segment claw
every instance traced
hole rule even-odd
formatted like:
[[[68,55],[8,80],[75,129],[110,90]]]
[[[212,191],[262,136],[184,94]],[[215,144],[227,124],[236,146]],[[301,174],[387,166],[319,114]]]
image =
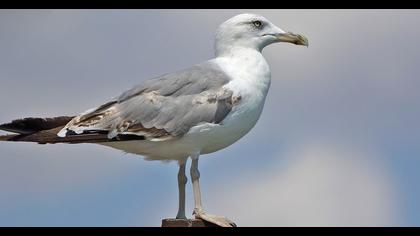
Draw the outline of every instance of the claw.
[[[223,227],[237,227],[237,225],[232,221],[227,218],[222,216],[218,216],[212,215],[205,213],[203,209],[196,209],[198,208],[194,209],[193,214],[196,219],[200,219],[217,225]]]

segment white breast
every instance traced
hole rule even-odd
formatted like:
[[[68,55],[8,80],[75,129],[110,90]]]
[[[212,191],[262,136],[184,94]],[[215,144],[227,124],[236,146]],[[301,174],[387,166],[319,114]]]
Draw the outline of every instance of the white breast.
[[[260,53],[250,49],[238,51],[232,56],[219,57],[213,60],[233,79],[224,86],[234,92],[233,96],[240,96],[241,100],[239,104],[234,106],[232,110],[220,125],[209,124],[205,124],[198,126],[192,128],[189,133],[195,140],[200,139],[197,134],[202,134],[203,142],[201,149],[201,153],[208,153],[220,150],[230,145],[238,140],[251,130],[258,120],[262,112],[266,96],[268,92],[271,80],[271,75],[269,67],[266,61]]]

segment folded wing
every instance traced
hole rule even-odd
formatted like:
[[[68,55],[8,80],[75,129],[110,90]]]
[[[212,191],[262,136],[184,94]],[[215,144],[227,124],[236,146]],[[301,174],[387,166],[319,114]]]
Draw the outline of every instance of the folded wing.
[[[97,108],[88,111],[72,119],[59,133],[59,137],[68,137],[73,135],[105,133],[108,139],[113,139],[122,135],[130,135],[139,136],[151,140],[164,140],[182,136],[192,127],[203,122],[214,123],[220,123],[232,109],[232,91],[223,87],[230,79],[218,66],[210,62],[206,62],[178,72],[161,76],[147,81],[143,84],[127,91],[117,98]]]

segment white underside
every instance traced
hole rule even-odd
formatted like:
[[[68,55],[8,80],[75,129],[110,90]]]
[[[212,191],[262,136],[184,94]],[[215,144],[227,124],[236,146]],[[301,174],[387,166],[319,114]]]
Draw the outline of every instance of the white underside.
[[[225,72],[229,74],[232,80],[224,86],[235,92],[234,96],[241,96],[241,100],[220,124],[204,123],[192,127],[188,133],[179,138],[162,141],[125,141],[102,143],[103,145],[122,150],[126,152],[142,155],[151,160],[178,160],[198,153],[203,154],[211,153],[222,149],[232,144],[238,140],[251,130],[258,120],[262,111],[270,83],[270,71],[268,65],[263,57],[259,52],[251,50],[241,50],[232,55],[213,59]]]

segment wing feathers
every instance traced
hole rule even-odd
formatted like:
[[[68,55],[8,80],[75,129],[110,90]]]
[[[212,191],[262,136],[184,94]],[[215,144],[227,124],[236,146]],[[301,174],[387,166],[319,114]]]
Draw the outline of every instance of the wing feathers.
[[[121,134],[129,134],[140,135],[148,139],[179,137],[188,132],[191,127],[203,122],[220,123],[232,109],[233,99],[232,101],[233,92],[222,87],[231,80],[217,65],[207,62],[185,70],[166,75],[147,81],[142,85],[125,92],[118,98],[75,118],[70,122],[59,132],[59,136],[64,137],[69,130],[79,134],[92,130],[100,130],[108,132],[108,138],[113,138]]]
[[[32,117],[21,119],[13,120],[12,122],[0,125],[0,129],[11,132],[23,134],[28,134],[36,132],[43,130],[51,129],[56,127],[63,126],[70,121],[74,117],[64,116],[48,118],[36,118]]]
[[[57,127],[49,130],[44,130],[34,133],[30,134],[26,134],[8,135],[0,136],[0,141],[8,141],[31,142],[36,142],[40,144],[44,144],[65,143],[90,143],[113,142],[117,141],[138,140],[144,140],[143,136],[134,135],[126,134],[118,134],[115,138],[109,139],[106,133],[100,131],[96,132],[81,134],[68,135],[65,137],[61,137],[57,136],[57,132],[64,127]]]

